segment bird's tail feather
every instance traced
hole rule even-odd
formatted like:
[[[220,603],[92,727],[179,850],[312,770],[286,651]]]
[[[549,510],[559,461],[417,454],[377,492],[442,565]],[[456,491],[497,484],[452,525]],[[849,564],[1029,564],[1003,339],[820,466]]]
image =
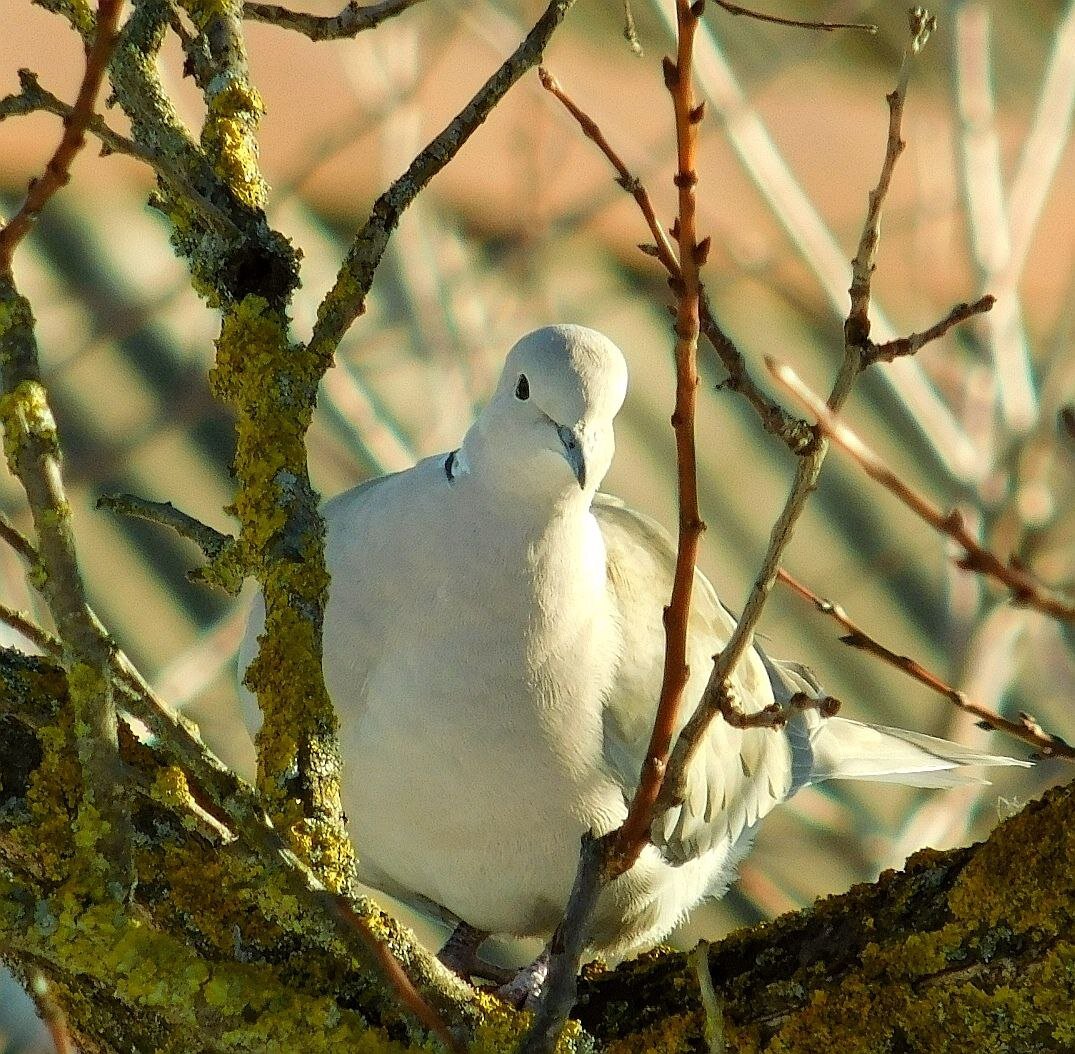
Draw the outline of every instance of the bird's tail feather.
[[[965,767],[1006,766],[1030,766],[1030,762],[980,752],[936,737],[896,728],[871,725],[837,717],[819,720],[808,735],[813,756],[809,783],[832,779],[853,779],[894,783],[919,787],[943,787],[990,782],[978,775],[964,771]]]

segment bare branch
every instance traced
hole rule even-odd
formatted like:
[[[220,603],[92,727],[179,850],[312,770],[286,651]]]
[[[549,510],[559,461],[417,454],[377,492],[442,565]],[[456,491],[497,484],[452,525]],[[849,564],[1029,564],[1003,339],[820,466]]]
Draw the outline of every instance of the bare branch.
[[[10,276],[14,252],[52,196],[69,182],[71,164],[85,143],[85,130],[93,115],[96,101],[114,44],[123,0],[100,0],[98,10],[94,41],[87,54],[84,74],[72,112],[66,122],[60,142],[47,164],[44,173],[31,183],[27,196],[19,210],[0,231],[0,272]]]
[[[700,328],[729,374],[724,385],[745,397],[768,432],[783,441],[795,453],[804,453],[813,437],[812,431],[803,421],[794,417],[762,392],[747,369],[741,352],[724,332],[714,317],[703,288],[700,303]],[[653,239],[653,244],[638,247],[649,255],[654,255],[666,269],[674,282],[681,279],[679,262],[665,228],[657,218],[647,190],[640,180],[631,173],[619,155],[609,143],[597,123],[579,107],[550,73],[543,67],[538,71],[543,87],[556,97],[576,120],[584,134],[594,142],[617,172],[617,182],[636,201]]]
[[[206,220],[219,230],[229,233],[237,233],[238,229],[231,219],[208,198],[194,187],[184,170],[163,154],[148,149],[109,127],[100,115],[93,112],[85,128],[102,143],[102,153],[116,153],[136,158],[146,163],[189,198]],[[18,73],[21,89],[20,93],[0,100],[0,121],[6,117],[46,111],[60,117],[66,122],[72,119],[74,108],[40,85],[36,75],[30,70],[20,69]]]
[[[31,542],[14,526],[5,514],[0,513],[0,536],[28,565],[32,569],[38,565],[38,554]]]
[[[61,641],[45,630],[22,612],[14,610],[6,605],[0,604],[0,621],[7,625],[32,642],[44,652],[58,658],[62,655],[63,646]]]
[[[128,494],[102,495],[97,502],[97,507],[162,525],[170,528],[182,537],[194,542],[208,559],[213,560],[234,543],[234,539],[229,535],[220,532],[175,507],[169,502],[156,502]]]
[[[812,604],[820,612],[830,617],[848,632],[839,639],[844,643],[874,656],[946,698],[960,709],[975,716],[984,727],[1004,732],[1035,747],[1044,757],[1061,757],[1075,762],[1075,749],[1059,737],[1046,733],[1026,714],[1020,722],[1013,722],[984,706],[973,701],[911,657],[899,654],[879,643],[850,618],[841,605],[819,596],[782,569],[779,579]]]
[[[519,46],[441,133],[416,157],[407,170],[374,204],[369,219],[356,236],[333,287],[321,303],[309,347],[324,363],[329,360],[349,327],[364,311],[374,273],[401,215],[430,180],[445,167],[508,91],[526,71],[539,63],[544,49],[575,0],[550,0],[549,5]]]
[[[752,719],[734,704],[731,675],[753,641],[754,632],[776,579],[784,552],[815,484],[827,453],[827,443],[815,443],[799,461],[789,497],[772,530],[765,557],[731,637],[714,662],[714,666],[698,707],[679,734],[661,791],[660,805],[669,808],[681,802],[688,768],[711,722],[719,714],[738,722]],[[895,90],[887,98],[890,110],[889,132],[878,185],[871,194],[858,252],[852,264],[851,306],[844,328],[844,357],[827,402],[834,411],[844,404],[859,373],[865,368],[865,355],[869,332],[870,291],[882,207],[896,162],[903,147],[901,135],[903,107],[910,73],[910,60],[921,48],[934,24],[932,16],[918,7],[911,14],[911,42],[904,56]]]
[[[979,543],[967,528],[963,517],[956,509],[946,513],[895,475],[878,455],[874,452],[814,393],[806,386],[791,367],[767,357],[767,363],[774,378],[801,402],[818,419],[818,428],[851,456],[869,476],[881,484],[923,520],[940,533],[954,540],[964,550],[957,562],[958,566],[996,580],[1010,589],[1013,603],[1027,605],[1062,622],[1075,621],[1075,603],[1054,593],[1035,579],[1014,561],[1005,561]]]
[[[274,25],[301,33],[315,41],[331,40],[354,37],[359,33],[376,27],[390,18],[399,15],[421,0],[383,0],[379,3],[361,6],[355,0],[351,0],[336,16],[324,16],[294,11],[278,5],[255,3],[246,3],[242,11],[245,18]]]
[[[845,325],[845,343],[854,346],[866,346],[870,331],[869,314],[873,273],[876,265],[876,253],[880,235],[881,210],[890,186],[896,163],[906,146],[901,134],[903,111],[910,70],[910,60],[922,48],[935,26],[935,19],[922,8],[916,8],[910,12],[911,43],[904,55],[896,89],[885,97],[889,107],[889,125],[885,155],[878,183],[869,196],[867,215],[856,254],[852,262],[852,282],[849,290],[851,305]]]
[[[989,311],[995,303],[995,298],[991,295],[986,295],[971,303],[959,303],[942,319],[921,333],[913,333],[908,336],[878,344],[871,343],[865,356],[867,363],[891,362],[898,358],[914,354],[927,344],[945,335],[951,328],[968,319]]]
[[[875,24],[802,20],[790,19],[763,13],[723,0],[713,0],[720,8],[735,16],[745,16],[760,21],[790,27],[822,31],[833,31],[843,29],[859,30],[872,34],[878,33],[878,28]]]

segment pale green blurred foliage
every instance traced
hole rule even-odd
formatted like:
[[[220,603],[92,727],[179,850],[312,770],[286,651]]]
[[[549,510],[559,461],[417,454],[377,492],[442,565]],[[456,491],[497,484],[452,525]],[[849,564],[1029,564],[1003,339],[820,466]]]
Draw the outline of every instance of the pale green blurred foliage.
[[[1051,583],[1071,582],[1075,443],[1058,435],[1054,416],[1073,392],[1075,157],[1068,141],[1075,44],[1070,4],[1005,2],[937,5],[941,27],[914,76],[904,133],[908,143],[885,215],[876,291],[896,333],[925,328],[957,301],[1000,291],[1009,329],[974,323],[925,350],[902,374],[882,365],[861,386],[846,415],[903,475],[942,503],[961,503],[1000,552],[1015,551]],[[671,527],[675,523],[669,292],[655,262],[632,247],[648,233],[597,153],[532,76],[406,215],[378,275],[369,313],[352,328],[325,383],[310,440],[311,472],[326,495],[456,444],[517,336],[548,321],[578,321],[606,331],[627,353],[633,387],[618,426],[618,458],[605,487]],[[98,495],[122,490],[173,503],[212,524],[227,528],[229,423],[205,386],[217,318],[190,291],[160,218],[144,207],[147,179],[133,163],[87,153],[19,259],[19,279],[39,318],[39,338],[67,455],[67,477],[92,604],[164,697],[186,708],[224,759],[250,770],[253,753],[235,706],[233,656],[242,620],[240,607],[185,581],[199,554],[161,530],[94,510]],[[712,37],[699,43],[700,88],[710,96],[701,163],[701,225],[715,245],[705,278],[715,310],[758,374],[763,352],[786,358],[821,388],[837,364],[849,260],[882,155],[886,106],[904,35],[902,4],[766,3],[784,14],[878,20],[879,36],[810,34],[707,12]],[[355,41],[313,46],[267,26],[250,28],[252,69],[268,103],[262,161],[275,190],[269,216],[306,254],[294,325],[302,338],[369,201],[447,119],[453,103],[509,49],[535,4],[429,1]],[[1046,619],[1006,604],[1000,594],[950,566],[945,545],[835,453],[790,552],[789,570],[821,594],[840,600],[862,627],[1008,715],[1025,708],[1060,735],[1074,734],[1072,647]],[[868,785],[809,790],[767,820],[737,888],[691,923],[690,933],[713,935],[870,878],[924,844],[949,845],[982,836],[1013,797],[1024,801],[1066,774],[1056,762],[998,775],[992,788],[939,795]],[[578,9],[547,57],[550,67],[600,124],[670,217],[673,132],[657,65],[669,39],[655,0],[634,0],[644,58],[635,58],[620,36],[621,4],[610,0]],[[789,482],[793,461],[734,394],[717,390],[722,371],[707,353],[699,412],[704,567],[732,609],[741,605]],[[771,652],[806,659],[849,716],[902,725],[1025,757],[1026,748],[975,729],[940,699],[839,643],[835,627],[794,597],[778,591],[762,624]],[[55,121],[33,118],[33,135],[0,125],[7,207],[54,140]],[[0,548],[3,602],[41,615],[13,556]],[[18,520],[24,513],[15,483],[0,479],[0,505]],[[1061,153],[1052,179],[1037,141],[1023,153],[1032,128]],[[64,55],[42,52],[42,83],[60,82]],[[23,0],[0,0],[4,22],[24,14]],[[0,66],[5,92],[27,55]],[[722,58],[738,80],[741,100],[721,70]]]

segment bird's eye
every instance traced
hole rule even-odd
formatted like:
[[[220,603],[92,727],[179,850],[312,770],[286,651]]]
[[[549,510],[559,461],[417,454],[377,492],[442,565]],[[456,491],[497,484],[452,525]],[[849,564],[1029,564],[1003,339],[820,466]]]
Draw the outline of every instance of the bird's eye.
[[[530,394],[530,389],[528,380],[525,374],[520,374],[515,391],[515,397],[521,401],[529,400]]]

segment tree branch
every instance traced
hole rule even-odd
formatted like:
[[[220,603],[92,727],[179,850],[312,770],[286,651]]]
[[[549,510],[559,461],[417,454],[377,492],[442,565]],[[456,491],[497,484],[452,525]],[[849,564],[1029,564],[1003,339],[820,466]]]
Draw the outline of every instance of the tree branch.
[[[964,550],[957,562],[958,566],[1000,582],[1010,590],[1013,603],[1027,605],[1062,622],[1075,622],[1075,603],[1047,589],[1013,560],[1005,561],[981,544],[968,529],[962,515],[956,510],[945,512],[896,476],[880,457],[874,452],[814,393],[805,385],[791,367],[767,357],[767,362],[772,376],[817,417],[819,430],[848,453],[868,475],[886,488],[914,513],[940,533],[954,540]]]
[[[222,232],[236,235],[239,229],[228,216],[191,183],[183,169],[174,163],[164,154],[155,152],[113,130],[98,114],[93,113],[85,127],[102,143],[102,153],[116,153],[136,158],[146,163],[178,189],[192,202],[207,221]],[[21,91],[0,101],[0,121],[6,117],[38,112],[52,113],[67,122],[73,118],[74,108],[40,85],[36,75],[30,70],[20,69],[18,73]]]
[[[42,175],[31,183],[28,194],[19,210],[0,231],[0,275],[10,276],[14,252],[52,196],[69,182],[71,164],[85,144],[85,131],[93,115],[96,102],[115,42],[123,0],[99,0],[94,40],[87,53],[84,73],[71,115],[66,121],[63,134]]]
[[[351,0],[336,16],[324,16],[294,11],[278,5],[255,3],[246,3],[243,8],[244,18],[275,25],[301,33],[315,41],[320,41],[354,37],[359,33],[376,27],[388,19],[402,13],[421,0],[383,0],[379,3],[361,6],[355,0]]]
[[[796,454],[804,454],[813,439],[813,432],[805,422],[793,416],[764,394],[751,375],[740,351],[722,329],[712,313],[706,294],[702,288],[700,303],[700,329],[729,374],[724,386],[742,395],[754,410],[766,431],[782,441]],[[672,281],[681,281],[679,262],[665,229],[657,218],[647,190],[640,180],[632,174],[594,120],[580,108],[548,71],[542,67],[539,73],[543,87],[558,99],[574,118],[585,135],[592,140],[617,172],[616,182],[635,199],[653,238],[653,243],[638,246],[642,251],[657,258],[667,271]]]
[[[992,295],[986,295],[971,303],[962,303],[957,305],[941,320],[921,333],[913,333],[906,337],[888,341],[881,344],[870,343],[869,350],[866,356],[868,363],[891,362],[897,358],[916,354],[925,345],[944,336],[951,328],[968,319],[991,310],[996,301]]]
[[[802,20],[791,19],[762,13],[725,0],[713,0],[721,9],[735,16],[745,16],[760,21],[790,27],[830,32],[843,29],[850,29],[863,31],[872,35],[877,33],[878,28],[875,24]]]
[[[899,654],[878,642],[850,618],[841,605],[817,595],[782,568],[779,573],[780,580],[812,604],[821,613],[830,617],[848,632],[840,638],[843,643],[872,655],[946,698],[960,709],[977,717],[981,726],[988,729],[1001,731],[1036,748],[1043,757],[1060,757],[1075,762],[1075,749],[1058,736],[1044,732],[1033,718],[1024,714],[1020,722],[1013,722],[984,706],[971,700],[962,692],[956,689],[911,657]]]
[[[442,132],[416,157],[407,170],[374,204],[369,218],[354,240],[334,285],[320,305],[309,348],[326,366],[347,329],[363,313],[375,270],[402,214],[428,182],[451,160],[500,100],[525,72],[541,61],[543,51],[575,0],[552,0],[541,17],[518,47]]]

